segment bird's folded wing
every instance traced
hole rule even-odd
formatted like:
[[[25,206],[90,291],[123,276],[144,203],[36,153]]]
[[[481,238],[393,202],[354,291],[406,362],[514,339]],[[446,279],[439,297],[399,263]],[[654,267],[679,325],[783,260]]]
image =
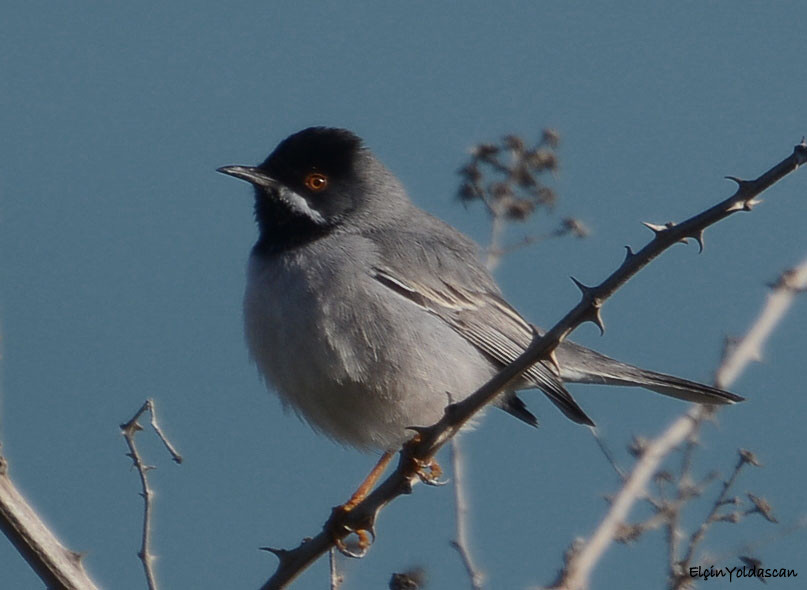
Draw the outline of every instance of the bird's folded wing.
[[[458,256],[466,244],[460,243],[458,249],[425,247],[418,249],[418,244],[410,243],[408,252],[402,255],[400,250],[386,253],[373,269],[373,277],[381,284],[425,310],[440,318],[494,362],[503,366],[515,360],[530,344],[532,337],[532,327],[500,296],[495,284],[472,253],[472,260]],[[567,417],[581,424],[594,425],[591,420],[563,386],[562,382],[550,365],[539,361],[525,375],[526,380],[543,391]],[[405,272],[408,266],[416,267],[418,271],[416,280],[413,272]],[[413,256],[418,256],[418,260],[406,260]],[[456,260],[444,260],[456,256]]]

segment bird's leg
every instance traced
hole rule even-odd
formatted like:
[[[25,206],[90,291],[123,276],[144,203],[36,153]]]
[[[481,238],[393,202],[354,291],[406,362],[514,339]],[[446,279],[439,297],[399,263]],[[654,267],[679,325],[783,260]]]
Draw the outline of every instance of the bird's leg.
[[[332,521],[338,523],[339,516],[351,511],[365,499],[386,469],[393,456],[393,451],[386,451],[346,503],[335,508],[332,515]],[[340,552],[349,557],[363,557],[372,542],[373,530],[357,529],[348,531],[355,534],[358,538],[358,551],[354,551],[348,548],[341,536],[334,534],[336,547]]]
[[[365,499],[374,486],[386,469],[393,456],[393,451],[385,451],[384,453],[373,468],[346,503],[339,507],[343,511],[347,512],[356,507],[359,503]]]

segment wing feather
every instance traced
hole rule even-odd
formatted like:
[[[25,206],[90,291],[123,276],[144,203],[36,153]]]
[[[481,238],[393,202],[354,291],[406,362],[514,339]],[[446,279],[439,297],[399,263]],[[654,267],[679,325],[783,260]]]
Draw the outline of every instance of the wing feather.
[[[532,337],[532,327],[508,304],[497,293],[484,290],[471,290],[450,282],[447,278],[439,278],[439,285],[426,285],[405,279],[392,268],[375,267],[373,276],[379,282],[423,309],[435,315],[441,319],[498,365],[505,366],[517,358],[530,344]],[[541,389],[558,408],[570,419],[581,424],[594,424],[565,388],[557,374],[544,362],[534,364],[525,375],[531,384]]]

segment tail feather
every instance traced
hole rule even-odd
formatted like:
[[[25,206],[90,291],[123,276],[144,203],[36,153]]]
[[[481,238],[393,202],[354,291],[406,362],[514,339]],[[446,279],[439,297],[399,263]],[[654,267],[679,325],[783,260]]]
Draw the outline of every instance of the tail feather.
[[[708,404],[729,404],[744,401],[743,397],[716,387],[665,374],[639,368],[616,360],[576,344],[566,341],[557,350],[558,361],[561,367],[561,378],[567,382],[596,383],[612,385],[637,386],[665,395],[692,402]]]
[[[730,392],[708,385],[656,372],[639,369],[646,383],[640,385],[655,392],[691,402],[711,404],[730,404],[743,401],[745,398]]]
[[[503,399],[500,400],[499,404],[501,408],[513,416],[529,425],[537,428],[539,424],[537,417],[531,412],[529,410],[524,402],[513,392],[508,392]]]

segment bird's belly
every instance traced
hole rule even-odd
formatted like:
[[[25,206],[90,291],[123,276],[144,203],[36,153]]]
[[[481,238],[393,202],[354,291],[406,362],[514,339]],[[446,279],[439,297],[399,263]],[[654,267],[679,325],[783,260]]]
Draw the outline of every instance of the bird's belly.
[[[244,301],[245,334],[250,353],[267,382],[279,395],[282,401],[316,429],[339,441],[364,449],[394,449],[413,434],[406,427],[431,425],[440,418],[445,406],[470,394],[493,374],[494,368],[475,349],[440,320],[420,310],[411,318],[395,315],[415,312],[409,301],[366,299],[324,303],[307,280],[290,280],[289,273],[283,273],[282,286],[269,272],[249,279]]]

